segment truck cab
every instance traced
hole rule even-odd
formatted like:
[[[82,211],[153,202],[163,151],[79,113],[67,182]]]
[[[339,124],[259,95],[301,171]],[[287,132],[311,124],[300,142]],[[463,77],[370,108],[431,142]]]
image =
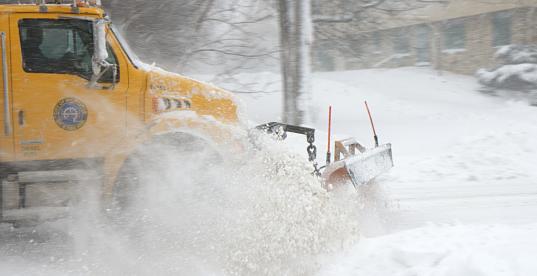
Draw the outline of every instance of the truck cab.
[[[17,184],[18,193],[8,194],[3,184],[0,190],[0,219],[11,196],[19,199],[8,208],[24,208],[24,191],[20,176],[32,172],[61,171],[91,168],[97,171],[102,181],[104,196],[112,192],[115,178],[123,163],[138,146],[149,141],[156,136],[165,135],[185,129],[217,144],[227,135],[220,125],[234,125],[238,124],[237,109],[232,94],[216,87],[141,63],[128,47],[97,2],[91,1],[55,1],[50,4],[46,1],[30,4],[14,4],[0,5],[1,81],[2,86],[0,101],[0,181]],[[26,182],[31,186],[32,179]]]

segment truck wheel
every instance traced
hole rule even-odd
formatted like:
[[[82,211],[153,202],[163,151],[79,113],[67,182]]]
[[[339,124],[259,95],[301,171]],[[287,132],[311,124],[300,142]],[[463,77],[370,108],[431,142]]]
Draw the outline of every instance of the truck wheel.
[[[211,146],[201,139],[188,134],[178,133],[173,135],[167,135],[156,137],[144,145],[127,159],[120,170],[114,187],[113,202],[113,212],[117,219],[133,222],[141,218],[146,207],[146,202],[159,200],[159,195],[167,198],[167,188],[171,192],[180,190],[182,185],[211,185],[208,172],[218,167],[223,161],[222,156]]]

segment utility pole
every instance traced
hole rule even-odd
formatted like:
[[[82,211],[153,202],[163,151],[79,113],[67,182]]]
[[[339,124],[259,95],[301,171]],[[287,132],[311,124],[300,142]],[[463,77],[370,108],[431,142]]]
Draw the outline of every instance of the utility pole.
[[[280,31],[281,59],[281,67],[283,94],[283,121],[287,123],[299,125],[304,123],[309,119],[307,115],[310,103],[311,77],[311,48],[313,33],[311,14],[311,0],[298,0],[294,1],[282,0],[278,0]]]

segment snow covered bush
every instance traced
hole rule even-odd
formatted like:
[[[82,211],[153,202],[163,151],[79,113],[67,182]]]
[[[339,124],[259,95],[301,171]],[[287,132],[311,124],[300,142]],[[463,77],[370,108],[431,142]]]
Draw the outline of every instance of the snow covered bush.
[[[495,58],[502,64],[493,70],[481,69],[477,71],[477,76],[481,84],[494,89],[503,89],[528,92],[537,89],[537,45],[509,45],[499,49],[495,55]]]
[[[510,64],[533,63],[537,63],[537,45],[511,45],[505,46],[500,48],[497,52],[495,56],[498,59],[504,61],[504,63]]]

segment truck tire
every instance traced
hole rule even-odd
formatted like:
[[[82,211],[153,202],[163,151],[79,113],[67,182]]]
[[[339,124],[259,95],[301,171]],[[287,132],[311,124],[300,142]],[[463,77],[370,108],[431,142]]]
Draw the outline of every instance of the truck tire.
[[[144,203],[151,199],[156,194],[143,192],[149,188],[155,190],[166,189],[166,185],[160,183],[165,174],[172,174],[174,179],[164,179],[174,183],[165,183],[169,185],[207,185],[209,181],[206,177],[209,170],[219,166],[223,160],[222,156],[210,145],[200,138],[185,133],[175,133],[175,134],[155,137],[150,142],[145,144],[127,159],[118,174],[113,192],[113,212],[116,219],[136,224],[141,217],[144,210]]]

